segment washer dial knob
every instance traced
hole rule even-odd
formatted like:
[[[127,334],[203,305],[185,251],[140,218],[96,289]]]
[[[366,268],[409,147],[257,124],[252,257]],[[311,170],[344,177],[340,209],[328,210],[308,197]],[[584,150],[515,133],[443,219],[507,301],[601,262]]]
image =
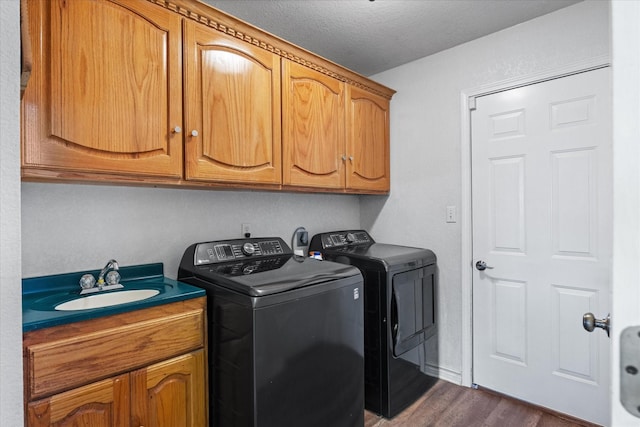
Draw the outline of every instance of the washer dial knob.
[[[250,256],[254,254],[255,252],[255,248],[253,244],[249,242],[245,243],[244,243],[242,247],[242,251],[246,256]]]
[[[345,237],[347,243],[352,243],[356,241],[356,236],[352,233],[347,233]]]

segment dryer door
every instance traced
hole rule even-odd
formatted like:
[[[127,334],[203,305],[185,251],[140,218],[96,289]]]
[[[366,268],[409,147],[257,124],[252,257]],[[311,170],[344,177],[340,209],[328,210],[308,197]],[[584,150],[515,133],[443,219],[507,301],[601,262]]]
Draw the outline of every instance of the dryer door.
[[[422,268],[398,273],[393,276],[392,283],[391,310],[391,328],[393,347],[393,355],[397,357],[417,346],[435,333],[435,265]]]

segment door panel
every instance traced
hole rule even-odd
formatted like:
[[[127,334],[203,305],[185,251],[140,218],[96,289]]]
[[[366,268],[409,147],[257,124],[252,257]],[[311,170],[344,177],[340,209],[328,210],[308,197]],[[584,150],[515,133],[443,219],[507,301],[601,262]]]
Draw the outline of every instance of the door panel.
[[[588,334],[581,326],[582,314],[590,311],[604,317],[610,311],[611,231],[611,121],[609,69],[602,69],[480,97],[472,114],[473,261],[483,260],[491,268],[481,271],[474,269],[473,294],[474,383],[521,399],[600,424],[607,424],[609,417],[609,340],[604,332]]]
[[[596,384],[597,374],[597,360],[594,356],[599,352],[595,347],[596,341],[590,339],[590,335],[584,333],[576,334],[573,327],[567,326],[575,323],[575,318],[581,318],[583,314],[591,311],[597,302],[597,294],[591,290],[584,290],[552,285],[551,307],[553,328],[551,332],[552,336],[551,354],[554,374],[568,377],[570,379]],[[576,353],[582,354],[582,357],[575,357]]]
[[[597,211],[597,188],[594,181],[590,178],[594,176],[597,158],[597,154],[594,148],[566,151],[552,154],[552,237],[554,257],[571,256],[593,258],[597,235],[596,225]]]
[[[525,365],[527,356],[526,347],[526,319],[524,315],[526,311],[526,283],[522,282],[506,280],[494,280],[491,285],[492,296],[490,310],[493,314],[490,321],[491,341],[491,353],[494,358],[517,364]]]
[[[524,214],[524,157],[518,155],[517,157],[493,159],[490,161],[491,175],[491,199],[493,206],[491,211],[492,249],[496,251],[523,254],[525,249]]]

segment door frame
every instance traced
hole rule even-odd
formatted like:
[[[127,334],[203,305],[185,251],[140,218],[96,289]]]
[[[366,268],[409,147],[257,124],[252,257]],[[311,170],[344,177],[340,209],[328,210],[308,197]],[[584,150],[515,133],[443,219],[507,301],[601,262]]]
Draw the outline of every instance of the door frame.
[[[625,327],[640,325],[640,269],[636,263],[640,256],[640,225],[635,215],[640,209],[640,172],[637,167],[640,162],[640,148],[637,143],[640,136],[640,126],[637,122],[637,118],[640,113],[640,83],[638,79],[640,72],[640,29],[637,24],[640,14],[640,2],[611,1],[613,73],[613,108],[617,112],[613,119],[614,147],[614,224],[613,293],[625,296],[614,298],[612,310],[615,314],[612,324],[612,363],[613,375],[611,379],[612,391],[611,407],[612,416],[611,425],[620,426],[638,426],[640,420],[625,410],[620,401],[620,333]],[[635,186],[636,191],[628,191]]]
[[[611,66],[611,59],[609,55],[603,55],[584,61],[572,63],[562,67],[498,82],[462,90],[460,94],[461,132],[461,181],[462,185],[461,194],[460,222],[461,232],[461,280],[462,292],[461,296],[462,310],[462,349],[461,384],[468,387],[472,386],[473,382],[473,256],[472,244],[473,230],[472,224],[471,155],[471,108],[475,106],[475,98],[571,75]]]

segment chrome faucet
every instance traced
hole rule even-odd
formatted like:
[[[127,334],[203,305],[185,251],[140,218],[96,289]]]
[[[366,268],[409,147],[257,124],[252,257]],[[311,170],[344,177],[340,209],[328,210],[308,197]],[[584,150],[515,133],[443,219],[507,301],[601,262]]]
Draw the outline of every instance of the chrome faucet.
[[[91,293],[106,290],[111,290],[119,288],[123,288],[123,285],[119,283],[120,279],[120,274],[118,273],[119,267],[118,263],[115,259],[111,259],[100,272],[97,281],[92,274],[84,274],[80,279],[79,283],[81,288],[80,294]]]
[[[113,270],[117,271],[119,268],[117,261],[115,259],[111,259],[105,266],[101,271],[98,277],[97,284],[100,289],[105,283],[104,279],[105,273],[106,275],[109,270]]]

